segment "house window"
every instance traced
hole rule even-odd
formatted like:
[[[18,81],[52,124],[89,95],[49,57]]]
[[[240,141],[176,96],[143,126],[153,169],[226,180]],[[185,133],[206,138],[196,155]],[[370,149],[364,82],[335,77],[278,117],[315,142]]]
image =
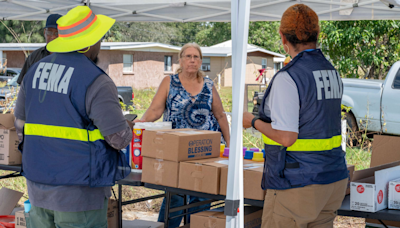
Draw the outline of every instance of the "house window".
[[[282,67],[282,66],[281,62],[275,62],[274,65],[274,69],[276,72],[280,70]]]
[[[172,71],[172,56],[164,56],[164,71]]]
[[[210,71],[210,59],[209,57],[205,57],[202,59],[202,63],[201,70],[204,71]]]
[[[2,66],[5,67],[6,66],[5,62],[6,64],[7,55],[4,51],[2,54],[2,59],[0,59],[0,63],[3,65],[1,66],[0,65],[0,69]]]
[[[266,58],[262,58],[262,69],[266,69],[267,67],[267,59]]]
[[[127,54],[123,54],[123,72],[133,72],[133,55]]]

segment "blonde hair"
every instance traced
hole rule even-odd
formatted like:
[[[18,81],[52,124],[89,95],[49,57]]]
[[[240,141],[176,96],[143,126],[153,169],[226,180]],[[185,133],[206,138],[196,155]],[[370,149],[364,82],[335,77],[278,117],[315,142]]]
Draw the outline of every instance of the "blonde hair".
[[[182,56],[186,49],[190,48],[190,47],[194,48],[198,51],[200,55],[200,59],[202,60],[203,58],[201,49],[199,45],[193,42],[194,43],[188,43],[183,46],[180,51],[178,56],[180,60],[183,56]],[[197,78],[200,83],[201,81],[201,80],[205,75],[205,73],[201,70],[199,69],[197,73]],[[180,65],[176,71],[177,74],[182,73],[182,68]]]

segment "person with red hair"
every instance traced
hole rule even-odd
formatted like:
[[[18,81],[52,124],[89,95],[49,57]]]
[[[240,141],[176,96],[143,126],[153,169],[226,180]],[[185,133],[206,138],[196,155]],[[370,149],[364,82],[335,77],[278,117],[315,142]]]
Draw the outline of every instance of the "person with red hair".
[[[344,198],[347,185],[348,175],[344,152],[341,148],[341,102],[343,87],[339,74],[317,47],[318,36],[320,31],[318,16],[312,9],[303,4],[297,4],[289,7],[283,14],[279,31],[285,50],[293,59],[273,77],[265,93],[259,112],[260,117],[255,118],[251,113],[245,112],[243,118],[243,124],[244,128],[253,127],[262,133],[266,151],[263,177],[261,187],[267,191],[264,205],[262,228],[298,228],[315,227],[324,228],[333,227],[333,222]]]

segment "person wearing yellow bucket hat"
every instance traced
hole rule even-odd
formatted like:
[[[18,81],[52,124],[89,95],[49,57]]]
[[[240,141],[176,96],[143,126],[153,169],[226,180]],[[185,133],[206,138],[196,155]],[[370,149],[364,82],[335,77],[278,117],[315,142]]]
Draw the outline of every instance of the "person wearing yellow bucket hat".
[[[125,178],[131,172],[123,153],[120,150],[128,145],[132,137],[132,122],[125,120],[122,114],[116,87],[110,77],[94,63],[100,50],[101,39],[116,21],[106,16],[94,14],[88,6],[79,6],[72,9],[64,16],[57,20],[59,37],[49,43],[46,48],[53,53],[33,65],[28,71],[22,82],[15,109],[16,129],[23,137],[20,144],[23,160],[22,174],[26,177],[29,196],[32,207],[27,216],[27,227],[41,228],[54,227],[65,228],[70,227],[107,228],[107,203],[111,193],[110,187],[118,180]]]

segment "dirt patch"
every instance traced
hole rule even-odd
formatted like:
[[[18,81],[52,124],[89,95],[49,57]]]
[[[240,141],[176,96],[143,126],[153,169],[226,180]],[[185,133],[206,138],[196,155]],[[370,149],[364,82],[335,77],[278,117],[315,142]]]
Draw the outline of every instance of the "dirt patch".
[[[341,216],[337,216],[334,222],[334,228],[365,228],[365,220],[364,218],[360,218]]]
[[[139,219],[151,221],[157,221],[158,215],[161,205],[163,198],[158,199],[150,200],[144,202],[123,206],[123,219],[130,220]],[[154,190],[141,187],[137,187],[123,186],[122,192],[123,196],[123,201],[127,201],[144,197],[161,194],[164,192],[162,191]],[[365,228],[365,219],[361,218],[348,217],[342,216],[337,216],[334,222],[334,228]],[[115,193],[118,193],[116,185],[114,188]]]
[[[165,193],[162,191],[154,190],[142,187],[141,187],[122,186],[122,198],[123,202],[131,200],[161,194]],[[163,197],[158,199],[149,200],[147,201],[123,206],[123,211],[131,211],[152,212],[159,212],[162,203]],[[113,188],[115,193],[118,193],[117,189],[118,189],[115,185]]]

